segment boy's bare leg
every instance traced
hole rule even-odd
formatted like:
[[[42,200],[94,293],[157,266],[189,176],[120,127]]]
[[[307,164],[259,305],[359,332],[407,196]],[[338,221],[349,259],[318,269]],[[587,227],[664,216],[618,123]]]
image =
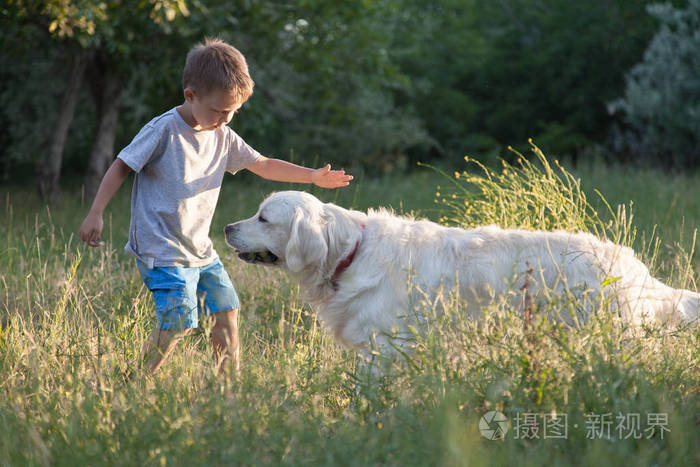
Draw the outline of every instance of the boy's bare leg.
[[[224,372],[227,364],[231,364],[235,374],[240,371],[238,320],[238,309],[234,309],[213,313],[215,323],[212,329],[212,344],[215,361],[217,362],[219,375]]]
[[[151,333],[142,350],[142,358],[145,368],[150,374],[154,374],[161,366],[177,344],[181,339],[192,331],[191,329],[177,330],[164,330],[156,329]]]

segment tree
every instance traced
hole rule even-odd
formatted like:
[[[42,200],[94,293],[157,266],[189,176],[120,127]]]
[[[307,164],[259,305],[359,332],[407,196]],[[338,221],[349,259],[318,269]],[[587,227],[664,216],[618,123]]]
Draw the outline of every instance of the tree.
[[[406,33],[395,48],[399,66],[418,86],[414,102],[419,114],[424,117],[430,136],[439,143],[436,156],[458,160],[466,153],[473,155],[502,154],[505,146],[518,144],[532,137],[549,153],[577,154],[581,149],[605,138],[611,120],[607,112],[607,103],[621,92],[624,86],[624,74],[641,56],[645,45],[653,32],[653,22],[635,0],[592,0],[581,2],[558,0],[499,0],[488,2],[472,0],[439,0],[427,3],[419,0],[406,0],[402,16]]]
[[[288,154],[292,150],[296,157],[312,164],[319,157],[339,165],[370,167],[374,169],[390,170],[405,162],[404,153],[411,147],[426,144],[428,139],[422,123],[412,108],[404,105],[395,97],[398,90],[409,91],[410,79],[395,66],[389,52],[395,34],[399,33],[391,19],[400,9],[400,0],[369,0],[361,2],[329,2],[325,0],[309,0],[301,2],[258,1],[227,2],[209,16],[230,18],[229,24],[220,27],[221,35],[239,47],[248,59],[256,85],[255,92],[245,111],[233,120],[234,127],[263,152]]]
[[[115,0],[99,3],[88,0],[18,0],[10,4],[16,20],[33,25],[49,34],[62,51],[61,59],[69,65],[59,113],[49,140],[49,149],[44,159],[39,162],[37,174],[39,192],[46,201],[56,201],[60,197],[59,180],[66,137],[70,128],[83,83],[87,81],[91,88],[97,116],[96,132],[85,175],[86,195],[93,197],[114,152],[114,143],[123,86],[129,77],[132,63],[149,62],[155,66],[182,44],[181,39],[189,30],[180,19],[190,14],[184,0],[157,0],[149,3],[136,0]]]
[[[680,8],[667,3],[648,6],[648,12],[660,22],[660,26],[645,52],[643,60],[627,74],[626,86],[623,98],[613,103],[612,107],[621,114],[623,125],[617,129],[615,141],[618,149],[648,162],[658,162],[667,167],[697,167],[700,163],[700,0],[689,0],[687,6]]]
[[[78,50],[74,53],[65,55],[73,55],[66,86],[62,98],[55,124],[49,138],[47,153],[43,162],[38,165],[37,169],[38,189],[41,196],[44,200],[56,201],[60,199],[59,180],[63,159],[64,148],[68,134],[76,109],[88,60],[86,52]]]
[[[93,194],[113,152],[117,122],[120,130],[116,135],[133,134],[149,118],[163,111],[164,105],[181,98],[180,74],[187,49],[206,35],[220,36],[240,48],[248,59],[256,86],[253,99],[232,125],[264,153],[287,155],[292,151],[310,164],[320,157],[341,165],[361,165],[389,168],[402,164],[402,152],[427,140],[422,124],[412,109],[397,102],[396,91],[409,89],[409,79],[392,64],[388,51],[395,31],[389,18],[397,11],[400,0],[370,0],[362,2],[329,2],[325,1],[283,2],[272,0],[216,0],[188,4],[175,0],[148,2],[129,0],[95,3],[84,0],[17,0],[12,14],[45,34],[56,53],[55,60],[64,64],[63,104],[56,108],[59,124],[54,126],[50,155],[40,162],[39,185],[46,199],[55,200],[63,150],[80,128],[70,127],[71,103],[80,96],[73,89],[90,88],[95,116],[93,144],[85,167],[87,195]],[[79,101],[76,117],[84,123],[85,109]],[[85,60],[84,73],[80,74],[78,56]],[[119,105],[127,110],[119,119]]]
[[[63,53],[61,49],[51,44],[46,33],[33,25],[17,21],[12,11],[0,7],[0,81],[4,84],[0,88],[0,164],[2,168],[2,179],[7,180],[19,169],[28,167],[33,156],[46,148],[46,129],[54,127],[54,118],[46,118],[59,113],[59,100],[54,97],[62,92],[62,81],[55,78],[61,74],[55,65]]]

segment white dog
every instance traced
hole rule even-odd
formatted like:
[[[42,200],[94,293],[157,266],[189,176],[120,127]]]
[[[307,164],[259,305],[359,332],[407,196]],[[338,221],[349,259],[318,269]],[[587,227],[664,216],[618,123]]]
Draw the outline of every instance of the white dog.
[[[493,225],[469,230],[442,226],[429,221],[397,216],[384,210],[365,213],[345,209],[330,203],[324,204],[312,195],[302,192],[276,192],[265,200],[252,218],[228,225],[225,229],[226,241],[245,261],[285,267],[299,281],[306,299],[318,308],[319,318],[337,339],[348,346],[367,350],[373,335],[380,347],[388,344],[388,335],[409,335],[409,325],[420,325],[427,317],[416,304],[423,298],[454,290],[472,315],[478,315],[480,307],[503,295],[527,297],[537,303],[556,293],[574,295],[594,301],[607,297],[622,317],[632,324],[639,324],[647,320],[674,320],[691,321],[697,319],[700,294],[669,287],[650,276],[647,267],[636,258],[632,250],[584,233],[505,230]],[[562,311],[562,319],[570,322],[572,317]]]

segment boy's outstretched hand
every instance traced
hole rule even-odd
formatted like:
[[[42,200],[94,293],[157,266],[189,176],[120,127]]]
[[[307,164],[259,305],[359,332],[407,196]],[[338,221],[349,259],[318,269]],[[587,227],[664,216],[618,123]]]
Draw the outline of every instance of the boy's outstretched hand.
[[[314,170],[313,171],[311,177],[312,183],[323,188],[335,188],[349,185],[350,180],[352,180],[354,176],[345,174],[345,170],[331,170],[330,164],[325,165],[327,166]]]

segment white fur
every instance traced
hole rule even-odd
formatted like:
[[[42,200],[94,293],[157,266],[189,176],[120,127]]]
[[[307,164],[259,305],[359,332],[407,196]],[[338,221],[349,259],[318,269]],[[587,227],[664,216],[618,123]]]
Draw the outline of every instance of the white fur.
[[[348,346],[365,350],[373,335],[380,341],[388,334],[408,335],[408,325],[418,325],[428,317],[416,304],[422,299],[433,299],[441,292],[457,290],[468,312],[477,317],[482,306],[503,295],[540,302],[559,294],[572,293],[590,304],[608,296],[613,306],[627,322],[637,326],[645,321],[697,320],[699,306],[697,293],[668,287],[651,276],[646,266],[635,257],[632,249],[601,240],[587,233],[529,231],[486,226],[470,230],[442,226],[429,221],[397,216],[385,210],[362,212],[347,210],[330,203],[325,204],[306,192],[277,192],[265,199],[255,217],[226,226],[226,241],[239,252],[270,251],[279,258],[277,265],[285,267],[299,282],[307,300],[318,308],[319,318],[337,339]],[[357,250],[351,265],[333,281],[337,265],[354,250],[356,244]],[[574,319],[562,309],[561,318],[570,323]]]

